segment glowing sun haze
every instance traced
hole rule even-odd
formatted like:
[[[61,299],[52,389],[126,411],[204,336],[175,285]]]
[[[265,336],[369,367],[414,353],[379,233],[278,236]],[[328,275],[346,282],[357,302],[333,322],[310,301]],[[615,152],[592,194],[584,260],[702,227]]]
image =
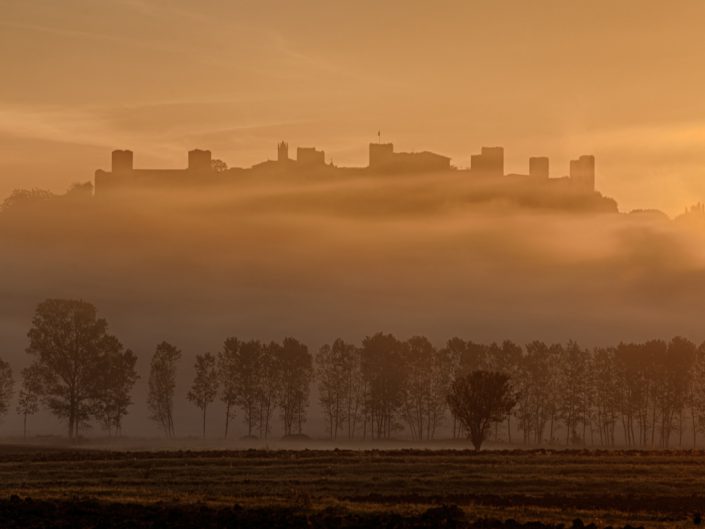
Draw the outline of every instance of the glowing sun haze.
[[[622,210],[657,207],[673,215],[691,203],[705,200],[705,2],[694,0],[667,2],[647,0],[561,0],[421,1],[399,0],[312,1],[120,0],[0,0],[0,68],[0,194],[6,195],[15,187],[44,187],[59,191],[73,182],[91,180],[94,169],[108,166],[111,148],[134,148],[137,166],[184,166],[187,148],[208,148],[232,166],[246,166],[274,156],[275,142],[283,138],[295,145],[316,145],[339,165],[365,165],[367,144],[379,131],[402,150],[427,149],[451,156],[456,166],[468,166],[470,154],[483,145],[504,145],[508,172],[526,172],[528,155],[550,155],[552,176],[566,175],[568,159],[586,153],[597,155],[597,189],[618,200]]]

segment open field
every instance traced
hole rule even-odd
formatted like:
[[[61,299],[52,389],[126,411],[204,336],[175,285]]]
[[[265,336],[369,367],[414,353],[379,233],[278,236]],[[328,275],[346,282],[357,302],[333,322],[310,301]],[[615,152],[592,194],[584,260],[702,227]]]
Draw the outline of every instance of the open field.
[[[102,527],[122,527],[105,521],[124,520],[126,527],[157,527],[157,519],[172,517],[172,527],[287,526],[350,527],[357,526],[434,527],[473,523],[476,528],[494,526],[494,520],[572,525],[574,519],[603,526],[690,527],[695,513],[705,511],[705,452],[583,451],[487,451],[478,454],[460,450],[299,450],[181,451],[145,452],[4,447],[0,452],[0,512],[4,527],[39,527],[43,511],[53,520],[79,516],[68,527],[85,527],[81,512],[94,521],[102,517]],[[129,525],[129,519],[141,520],[144,525]]]

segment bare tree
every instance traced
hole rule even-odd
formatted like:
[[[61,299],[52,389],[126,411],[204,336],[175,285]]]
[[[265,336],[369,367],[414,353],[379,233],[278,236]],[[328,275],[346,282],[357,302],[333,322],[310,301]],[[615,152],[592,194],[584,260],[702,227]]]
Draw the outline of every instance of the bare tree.
[[[206,415],[208,406],[215,400],[218,392],[218,374],[216,368],[216,361],[215,356],[210,353],[196,356],[195,369],[195,377],[192,386],[186,397],[202,411],[202,435],[204,439],[206,435]]]
[[[168,342],[162,342],[157,346],[151,361],[148,385],[148,406],[152,419],[157,422],[168,437],[174,436],[175,432],[173,416],[173,405],[176,383],[176,365],[182,354],[180,350]]]
[[[458,378],[453,382],[448,399],[448,403],[451,411],[465,427],[476,451],[479,450],[487,437],[491,426],[504,420],[516,403],[516,396],[512,393],[509,374],[485,371],[475,371]]]

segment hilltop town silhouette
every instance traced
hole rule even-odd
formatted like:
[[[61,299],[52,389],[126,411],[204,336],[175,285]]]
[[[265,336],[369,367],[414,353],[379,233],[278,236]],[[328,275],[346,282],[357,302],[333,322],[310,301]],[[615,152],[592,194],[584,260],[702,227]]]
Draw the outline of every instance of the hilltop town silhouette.
[[[160,190],[179,189],[191,186],[206,187],[210,185],[235,184],[242,181],[254,179],[264,181],[268,178],[298,177],[313,180],[328,179],[341,181],[346,177],[397,175],[457,175],[466,186],[482,188],[483,197],[488,200],[500,198],[520,198],[520,202],[541,206],[560,207],[607,211],[617,211],[616,203],[595,190],[595,156],[583,155],[570,162],[568,176],[551,177],[549,158],[544,156],[530,157],[527,174],[505,173],[503,147],[482,147],[480,152],[472,155],[470,167],[464,170],[453,166],[449,157],[428,151],[414,152],[396,152],[392,143],[375,142],[369,144],[369,158],[367,167],[341,167],[326,161],[325,152],[314,147],[297,147],[295,160],[290,157],[288,142],[278,142],[276,159],[258,163],[248,168],[234,167],[229,169],[223,161],[214,159],[210,150],[195,149],[188,152],[188,166],[182,169],[135,169],[133,150],[116,150],[112,152],[112,166],[110,171],[100,170],[95,171],[95,192],[97,196],[106,196],[121,191],[131,191],[149,188]]]

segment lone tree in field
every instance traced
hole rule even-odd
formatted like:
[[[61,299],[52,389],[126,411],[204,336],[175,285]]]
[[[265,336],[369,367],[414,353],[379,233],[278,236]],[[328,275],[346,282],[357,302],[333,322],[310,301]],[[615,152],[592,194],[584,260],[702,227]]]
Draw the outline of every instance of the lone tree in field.
[[[491,425],[504,420],[517,402],[517,397],[511,392],[510,378],[507,374],[479,370],[457,378],[453,383],[448,398],[450,410],[460,423],[465,427],[476,450],[480,450],[482,444],[486,438]]]
[[[195,369],[196,375],[191,388],[186,397],[197,406],[202,412],[202,435],[205,439],[206,429],[206,414],[208,406],[215,400],[218,392],[218,373],[216,369],[216,358],[210,353],[196,356]]]
[[[8,410],[11,398],[13,394],[14,382],[12,370],[9,364],[0,358],[0,416],[4,415]]]
[[[30,343],[27,352],[35,357],[35,367],[41,375],[42,396],[51,411],[60,418],[67,421],[69,438],[77,437],[80,427],[97,415],[97,409],[101,396],[111,389],[114,382],[109,376],[115,362],[120,362],[123,354],[123,347],[119,340],[107,332],[107,321],[97,317],[96,308],[91,304],[82,300],[48,299],[37,306],[31,329],[28,333]]]
[[[18,396],[17,413],[23,417],[23,437],[26,438],[27,434],[27,423],[28,417],[34,415],[39,411],[40,397],[42,393],[41,382],[41,373],[39,368],[36,364],[22,370],[23,383]]]
[[[174,436],[173,404],[176,382],[176,364],[181,357],[181,351],[174,346],[166,342],[162,342],[157,347],[151,361],[150,372],[148,383],[148,406],[152,419],[158,423],[168,437]]]

